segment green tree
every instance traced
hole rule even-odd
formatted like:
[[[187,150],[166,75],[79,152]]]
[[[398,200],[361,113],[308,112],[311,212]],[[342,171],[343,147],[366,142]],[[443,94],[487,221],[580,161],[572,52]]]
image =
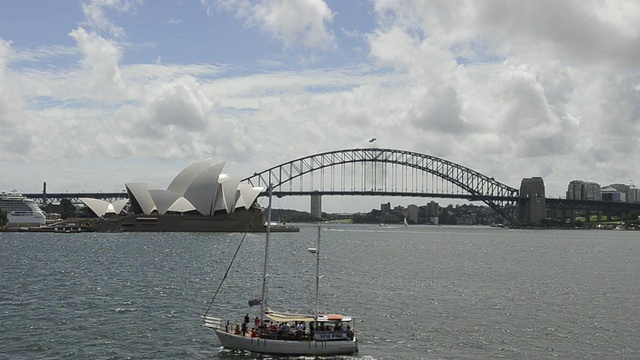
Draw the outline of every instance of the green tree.
[[[6,213],[4,213],[1,209],[0,211],[0,227],[4,227],[7,224],[8,220]]]
[[[73,204],[69,199],[62,199],[60,202],[61,205],[63,210],[61,214],[62,218],[66,219],[75,216],[76,207]]]

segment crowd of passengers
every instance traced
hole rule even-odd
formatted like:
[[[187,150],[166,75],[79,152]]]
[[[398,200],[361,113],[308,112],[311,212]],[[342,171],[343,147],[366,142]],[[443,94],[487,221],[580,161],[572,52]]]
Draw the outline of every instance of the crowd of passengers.
[[[244,318],[242,325],[236,325],[233,331],[234,334],[245,336],[248,334],[253,338],[281,339],[282,340],[313,340],[315,333],[321,332],[325,333],[344,334],[350,340],[354,338],[354,333],[350,326],[343,327],[342,323],[338,322],[333,325],[322,322],[315,323],[309,321],[309,332],[304,321],[295,321],[292,326],[287,322],[276,323],[265,319],[265,323],[261,325],[259,317],[255,317],[252,329],[248,331],[249,321],[248,313]],[[340,336],[334,338],[339,340]]]

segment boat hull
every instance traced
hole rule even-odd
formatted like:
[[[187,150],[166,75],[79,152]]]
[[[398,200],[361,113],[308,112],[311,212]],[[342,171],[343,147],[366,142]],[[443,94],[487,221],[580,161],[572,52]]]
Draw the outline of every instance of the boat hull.
[[[228,349],[248,351],[256,353],[279,355],[295,355],[302,356],[325,355],[350,355],[358,352],[357,339],[349,340],[319,341],[311,340],[281,340],[254,338],[228,333],[224,330],[220,329],[214,329],[223,347]]]

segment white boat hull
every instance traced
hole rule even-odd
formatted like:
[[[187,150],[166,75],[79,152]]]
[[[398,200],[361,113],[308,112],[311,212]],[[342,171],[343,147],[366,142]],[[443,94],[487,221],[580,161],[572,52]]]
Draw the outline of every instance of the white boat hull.
[[[358,352],[357,339],[349,340],[320,341],[310,340],[281,340],[254,338],[228,333],[224,329],[214,328],[215,331],[223,347],[228,349],[241,350],[265,354],[292,355],[299,355],[303,356],[314,355],[348,355]]]

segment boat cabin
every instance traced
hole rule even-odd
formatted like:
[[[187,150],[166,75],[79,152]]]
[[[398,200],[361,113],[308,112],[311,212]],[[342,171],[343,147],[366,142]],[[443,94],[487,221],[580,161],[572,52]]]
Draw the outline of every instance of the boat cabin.
[[[272,311],[265,314],[267,318],[264,325],[260,327],[259,336],[261,338],[287,340],[312,340],[319,341],[352,340],[355,336],[351,325],[352,317],[335,314],[322,314],[318,316],[298,314],[278,313]]]
[[[316,322],[309,324],[313,335],[313,339],[317,341],[342,340],[348,340],[353,338],[353,331],[350,324],[353,318],[345,316],[337,314],[330,314],[326,315],[320,315],[316,318]]]

